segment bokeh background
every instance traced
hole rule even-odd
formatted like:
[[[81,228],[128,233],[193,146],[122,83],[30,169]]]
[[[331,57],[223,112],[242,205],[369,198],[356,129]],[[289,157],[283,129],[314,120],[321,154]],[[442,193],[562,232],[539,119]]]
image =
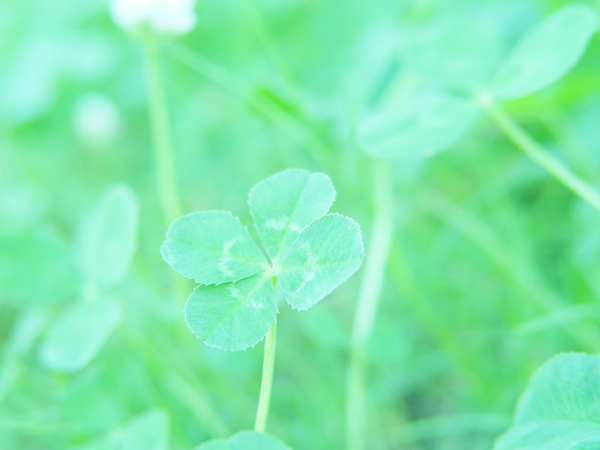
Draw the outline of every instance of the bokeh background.
[[[182,313],[186,288],[158,254],[166,228],[158,197],[148,109],[143,44],[111,21],[109,1],[10,0],[0,3],[0,447],[4,450],[101,449],[105,438],[142,412],[162,411],[170,421],[168,443],[155,449],[188,450],[205,440],[252,428],[261,377],[262,346],[233,354],[206,347],[187,330]],[[370,348],[368,433],[371,450],[489,450],[496,436],[509,425],[515,402],[535,367],[559,351],[599,352],[600,216],[522,154],[483,115],[462,139],[434,157],[400,159],[394,162],[395,229],[382,300]],[[355,130],[361,115],[401,89],[437,84],[435,61],[423,61],[421,44],[451,21],[460,21],[476,42],[481,33],[498,37],[484,57],[499,60],[525,30],[567,2],[532,0],[370,0],[200,0],[196,6],[197,26],[186,37],[161,39],[161,65],[174,144],[175,172],[185,212],[210,209],[229,210],[251,225],[245,196],[252,185],[276,171],[295,166],[329,174],[338,192],[334,210],[357,219],[368,238],[373,218],[371,159],[356,145]],[[350,331],[361,271],[321,303],[302,313],[281,304],[274,387],[268,430],[297,450],[343,449],[344,443],[344,384]],[[80,262],[80,231],[94,205],[114,183],[128,184],[141,204],[136,256],[125,279],[107,292],[122,308],[122,318],[87,364],[75,370],[58,370],[46,363],[40,352],[52,324],[87,293]],[[505,107],[549,151],[597,186],[600,179],[600,44],[596,35],[582,60],[565,78],[539,93]]]

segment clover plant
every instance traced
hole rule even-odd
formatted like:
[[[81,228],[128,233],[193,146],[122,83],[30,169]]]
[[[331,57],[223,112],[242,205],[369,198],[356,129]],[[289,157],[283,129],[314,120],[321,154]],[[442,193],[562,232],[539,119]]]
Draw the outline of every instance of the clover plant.
[[[583,54],[591,37],[598,29],[598,16],[589,6],[568,5],[541,22],[526,34],[503,61],[499,57],[498,38],[493,31],[481,32],[481,26],[449,22],[437,25],[436,32],[426,31],[413,42],[404,56],[413,69],[431,84],[411,90],[400,89],[400,93],[365,114],[357,127],[357,143],[368,154],[378,159],[391,160],[402,158],[430,156],[454,144],[470,129],[481,110],[486,111],[512,140],[530,157],[578,195],[600,211],[600,195],[587,183],[545,153],[532,138],[496,106],[495,102],[523,97],[533,93],[555,82],[570,70]],[[367,449],[366,426],[365,364],[363,358],[373,326],[389,249],[393,217],[390,212],[393,206],[389,171],[380,163],[374,166],[375,215],[373,231],[352,334],[350,360],[347,377],[347,445],[350,450]],[[452,45],[463,41],[464,45]]]
[[[496,442],[493,450],[540,450],[595,449],[600,448],[600,389],[600,357],[577,353],[564,353],[552,358],[536,371],[518,403],[513,424]]]
[[[245,227],[231,213],[222,211],[208,211],[192,213],[177,219],[168,230],[161,252],[165,261],[186,277],[194,279],[199,285],[190,296],[185,307],[185,319],[192,332],[207,345],[230,351],[242,350],[253,346],[263,339],[277,315],[276,285],[280,287],[289,305],[298,310],[307,309],[322,299],[353,274],[361,264],[363,251],[360,228],[352,219],[338,214],[326,214],[335,199],[335,191],[327,175],[296,169],[290,169],[276,174],[257,184],[250,190],[248,202],[265,255]]]
[[[271,388],[275,347],[275,325],[278,311],[276,290],[278,286],[288,304],[294,309],[303,310],[313,306],[351,276],[360,267],[363,256],[363,246],[360,228],[351,218],[328,212],[337,194],[327,175],[296,169],[288,169],[271,176],[255,185],[249,192],[248,202],[260,242],[255,242],[246,228],[231,213],[222,211],[208,211],[192,213],[179,218],[168,229],[161,251],[164,260],[183,275],[199,283],[185,304],[185,319],[192,332],[207,345],[225,350],[236,351],[253,347],[266,336],[263,376],[255,429],[261,433],[265,429]],[[276,443],[250,444],[238,447],[238,443],[254,439],[251,434],[243,434],[226,442],[207,444],[207,448],[279,448]]]
[[[566,6],[534,26],[500,62],[495,70],[490,70],[490,66],[496,62],[498,50],[497,38],[492,32],[480,33],[480,26],[471,26],[471,45],[456,46],[452,54],[447,51],[448,42],[462,36],[470,26],[461,23],[459,33],[456,25],[441,27],[433,38],[418,39],[408,53],[407,58],[417,71],[432,70],[435,60],[441,69],[436,70],[437,86],[418,89],[408,95],[395,98],[374,111],[368,113],[358,127],[358,140],[369,155],[386,159],[391,159],[421,155],[429,155],[448,147],[458,140],[469,128],[476,116],[477,96],[483,96],[483,102],[521,98],[545,88],[565,75],[577,62],[583,54],[591,38],[598,31],[598,17],[595,11],[587,6],[575,4]],[[465,79],[473,78],[471,86],[460,86],[464,94],[456,93],[456,70],[460,71],[460,79],[463,84]],[[484,42],[488,47],[488,58],[481,58]],[[489,80],[483,81],[486,74]]]
[[[66,372],[74,372],[88,364],[102,347],[112,332],[122,320],[122,309],[120,303],[110,294],[110,290],[122,282],[129,269],[136,247],[139,212],[138,199],[127,185],[115,185],[108,189],[94,208],[86,215],[79,229],[79,265],[84,281],[84,289],[79,299],[62,312],[50,325],[40,348],[40,357],[45,366],[51,369]]]

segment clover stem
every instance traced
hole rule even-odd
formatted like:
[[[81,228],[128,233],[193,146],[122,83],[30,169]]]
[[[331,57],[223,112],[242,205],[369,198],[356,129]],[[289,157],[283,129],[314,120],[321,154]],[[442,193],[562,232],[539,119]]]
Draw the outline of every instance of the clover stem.
[[[166,223],[170,224],[173,220],[182,215],[182,209],[176,181],[173,158],[173,149],[163,84],[160,70],[158,46],[154,35],[148,35],[144,41],[146,49],[146,66],[148,89],[149,110],[154,150],[157,181],[160,201]]]
[[[558,161],[547,154],[544,150],[524,129],[499,107],[498,107],[490,97],[484,94],[479,97],[479,103],[513,143],[519,148],[528,156],[573,192],[587,202],[593,207],[600,212],[600,194],[588,183]]]
[[[264,352],[262,379],[258,406],[255,425],[255,431],[261,432],[265,432],[269,409],[272,384],[273,378],[276,342],[276,332],[277,326],[275,321],[271,326],[266,336]]]
[[[373,328],[378,305],[381,295],[383,280],[391,242],[393,222],[393,200],[391,167],[385,162],[376,160],[373,162],[374,204],[375,209],[373,225],[362,278],[351,337],[349,361],[346,377],[346,449],[351,450],[363,450],[367,448],[366,444],[367,412],[366,388],[365,384],[368,365],[368,345]]]

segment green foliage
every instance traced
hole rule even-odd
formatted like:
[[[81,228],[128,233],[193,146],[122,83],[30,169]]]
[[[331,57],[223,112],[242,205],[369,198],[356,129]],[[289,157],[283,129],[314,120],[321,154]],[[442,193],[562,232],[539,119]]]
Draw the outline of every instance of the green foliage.
[[[31,305],[42,305],[47,303],[64,302],[77,293],[80,288],[81,281],[71,249],[64,240],[47,233],[24,232],[20,233],[8,233],[0,235],[0,303],[5,302],[18,306]]]
[[[306,309],[322,299],[353,274],[361,264],[363,253],[362,240],[359,226],[349,218],[335,214],[326,214],[335,198],[335,192],[329,178],[322,174],[311,174],[301,169],[290,169],[276,174],[257,184],[250,190],[249,203],[261,241],[272,260],[267,262],[247,231],[231,214],[218,211],[198,212],[177,219],[168,230],[161,252],[165,260],[182,274],[203,284],[197,287],[188,300],[185,309],[186,322],[194,334],[208,345],[231,351],[242,350],[253,346],[264,338],[271,324],[276,321],[277,309],[274,285],[278,282],[289,304],[296,309]]]
[[[251,431],[242,431],[225,440],[214,440],[205,443],[196,448],[195,450],[290,450],[290,448],[276,438],[262,433]]]
[[[239,309],[256,321],[231,316],[222,321],[248,332],[232,344],[241,348],[259,339],[268,323],[277,319],[277,355],[267,430],[297,450],[344,449],[346,366],[351,354],[350,335],[362,278],[355,276],[335,290],[321,306],[296,313],[284,299],[303,309],[325,290],[306,270],[283,272],[281,262],[293,256],[301,265],[313,262],[296,241],[298,230],[267,227],[286,217],[303,229],[321,221],[334,195],[324,172],[333,179],[338,196],[333,210],[353,217],[371,237],[367,249],[379,247],[373,219],[381,200],[368,153],[381,149],[392,175],[392,240],[369,346],[355,355],[368,367],[364,390],[369,450],[490,450],[497,437],[510,425],[515,403],[535,367],[555,353],[569,351],[600,353],[599,310],[595,299],[600,298],[600,216],[522,157],[493,123],[470,119],[470,99],[485,90],[550,154],[594,186],[600,186],[600,41],[593,35],[582,58],[554,85],[503,106],[499,74],[530,29],[566,6],[570,22],[547,39],[552,55],[526,89],[547,82],[559,63],[592,32],[591,12],[598,15],[597,1],[574,7],[571,0],[442,0],[407,2],[392,0],[243,0],[239,2],[196,1],[197,27],[186,37],[158,41],[167,122],[172,126],[174,179],[184,211],[231,210],[248,228],[255,260],[230,267],[245,270],[238,281],[199,286],[185,309],[189,320],[205,321],[202,336],[243,296]],[[156,171],[151,137],[142,46],[110,21],[109,0],[0,1],[0,345],[0,450],[124,450],[120,437],[139,413],[159,407],[171,418],[169,444],[159,419],[137,433],[171,450],[185,450],[250,427],[255,420],[262,351],[228,353],[205,346],[187,330],[181,314],[192,285],[163,262],[158,251],[166,232]],[[77,370],[47,367],[43,355],[53,329],[71,310],[83,311],[105,297],[118,304],[122,319],[87,363]],[[554,419],[517,425],[537,439],[545,433],[560,450],[581,438],[582,421]],[[57,350],[70,364],[90,352],[91,337],[107,325],[83,316],[91,325],[79,335],[65,333]],[[292,166],[308,169],[285,175],[286,184],[270,181],[256,187],[246,209],[244,196],[255,182]],[[390,114],[365,135],[357,125],[389,110]],[[138,202],[109,189],[116,183],[130,185]],[[127,272],[128,243],[139,246]],[[302,185],[306,203],[289,204]],[[139,236],[131,228],[139,201]],[[205,339],[223,339],[226,330],[220,327]],[[215,243],[219,262],[225,241]],[[532,54],[525,58],[529,69],[538,58]],[[562,426],[567,444],[556,443]],[[324,231],[328,243],[340,236]],[[297,298],[289,296],[306,281]],[[275,289],[268,275],[277,272]],[[214,318],[202,310],[215,308]],[[225,278],[213,265],[213,275]]]
[[[306,171],[297,169],[289,169],[272,176],[256,184],[249,192],[248,201],[257,232],[266,251],[273,262],[280,261],[303,230],[308,225],[314,220],[326,214],[334,201],[336,194],[330,179],[326,175],[319,173],[310,174]]]
[[[83,221],[80,231],[80,256],[82,271],[88,283],[106,291],[121,282],[128,270],[136,248],[136,244],[139,216],[139,205],[134,193],[127,185],[115,185],[107,190],[97,205]]]
[[[329,294],[355,272],[361,264],[363,256],[362,242],[359,227],[354,221],[338,214],[329,214],[315,221],[306,227],[289,249],[279,264],[278,270],[278,280],[288,303],[294,308],[300,310],[307,309]]]
[[[168,450],[169,436],[169,416],[163,409],[152,409],[138,415],[123,425],[112,430],[105,436],[84,445],[73,448],[70,450]]]
[[[195,212],[176,220],[168,230],[166,243],[160,248],[163,259],[184,276],[206,285],[234,282],[253,275],[264,270],[264,257],[254,243],[250,235],[237,219],[227,212],[219,211]]]
[[[151,410],[137,416],[116,432],[111,438],[118,443],[117,447],[121,450],[167,450],[168,446],[169,430],[169,418],[166,412],[162,410]]]
[[[456,142],[468,129],[475,118],[477,109],[473,101],[441,92],[420,92],[398,99],[389,105],[384,107],[367,117],[360,125],[358,132],[358,141],[368,154],[379,158],[390,159],[430,156]]]
[[[589,7],[581,5],[568,5],[544,20],[526,34],[508,56],[506,60],[500,67],[492,83],[490,90],[494,97],[501,100],[523,97],[544,88],[558,80],[574,66],[583,54],[591,37],[598,31],[598,17],[596,12]]]
[[[436,21],[421,29],[417,30],[413,41],[409,46],[405,56],[408,63],[413,70],[430,83],[451,90],[456,90],[468,93],[475,93],[487,83],[501,56],[502,46],[499,34],[493,23],[481,21],[466,20],[459,17],[454,17]]]
[[[189,327],[196,336],[208,345],[218,348],[229,350],[240,350],[251,347],[264,338],[271,324],[276,321],[277,312],[276,297],[272,281],[269,277],[261,273],[241,280],[236,283],[228,283],[215,286],[208,286],[198,285],[188,300],[185,307],[185,319]]]
[[[519,401],[515,415],[514,425],[495,443],[494,450],[546,450],[593,449],[600,448],[600,410],[598,406],[600,399],[600,357],[581,354],[572,353],[555,356],[541,367],[533,376],[528,386]]]
[[[122,314],[120,305],[114,300],[108,297],[99,297],[92,300],[85,300],[77,302],[60,315],[51,326],[46,335],[40,351],[41,360],[48,368],[68,372],[79,370],[87,364],[98,352],[115,327],[120,323]]]

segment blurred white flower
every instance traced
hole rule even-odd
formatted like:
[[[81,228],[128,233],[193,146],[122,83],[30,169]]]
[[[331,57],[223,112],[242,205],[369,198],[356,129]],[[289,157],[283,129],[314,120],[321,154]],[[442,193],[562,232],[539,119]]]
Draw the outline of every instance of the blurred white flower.
[[[121,126],[121,119],[119,111],[113,101],[105,95],[100,93],[88,93],[78,98],[73,109],[73,125],[76,132],[85,142],[96,146],[109,144],[115,140],[119,134]]]
[[[196,19],[194,12],[195,0],[112,0],[112,16],[114,21],[120,26],[128,30],[134,30],[139,27],[144,25],[148,25],[154,30],[160,33],[175,35],[181,35],[190,31],[195,27]]]

